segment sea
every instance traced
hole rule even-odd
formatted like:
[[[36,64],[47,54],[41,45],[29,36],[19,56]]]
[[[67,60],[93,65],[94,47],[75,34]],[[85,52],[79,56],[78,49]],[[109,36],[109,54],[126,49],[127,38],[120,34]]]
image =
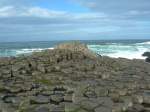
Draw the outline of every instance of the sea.
[[[94,52],[103,56],[108,56],[113,58],[117,58],[122,57],[120,58],[137,59],[144,59],[146,58],[141,55],[145,52],[150,52],[150,40],[80,40],[81,42],[86,44],[90,50],[91,50]],[[42,50],[51,49],[52,49],[58,44],[66,42],[70,42],[68,41],[33,41],[29,42],[0,42],[0,57],[16,57],[22,55],[29,55],[33,53],[31,52],[41,52]]]

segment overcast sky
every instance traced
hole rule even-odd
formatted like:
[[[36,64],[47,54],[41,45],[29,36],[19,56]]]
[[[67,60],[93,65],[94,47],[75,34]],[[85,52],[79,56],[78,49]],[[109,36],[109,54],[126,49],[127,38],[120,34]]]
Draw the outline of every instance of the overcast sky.
[[[150,0],[0,0],[0,42],[7,41],[24,41],[57,40],[72,40],[76,39],[80,40],[91,39],[145,39],[150,39]]]

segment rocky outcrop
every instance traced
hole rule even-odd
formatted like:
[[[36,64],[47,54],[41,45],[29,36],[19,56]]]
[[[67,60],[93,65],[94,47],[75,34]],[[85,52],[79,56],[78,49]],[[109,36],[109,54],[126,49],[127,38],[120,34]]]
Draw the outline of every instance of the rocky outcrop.
[[[146,52],[142,55],[146,57],[147,57],[145,61],[150,63],[150,52]]]
[[[78,41],[74,41],[72,42],[61,44],[56,46],[55,49],[59,49],[68,50],[75,52],[81,52],[85,54],[87,56],[92,57],[96,57],[96,53],[95,55],[92,51],[90,51],[86,45],[81,43]]]
[[[149,112],[150,108],[150,68],[149,64],[141,60],[114,59],[107,57],[100,57],[98,56],[94,58],[79,50],[71,50],[67,48],[60,48],[61,44],[57,49],[51,50],[46,50],[38,53],[34,53],[30,56],[25,56],[5,58],[0,58],[0,112]]]

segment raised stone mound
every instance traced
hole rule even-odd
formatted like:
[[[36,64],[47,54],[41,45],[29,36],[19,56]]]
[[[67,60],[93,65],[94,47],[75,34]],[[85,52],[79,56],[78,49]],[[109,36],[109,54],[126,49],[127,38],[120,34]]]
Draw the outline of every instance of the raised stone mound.
[[[72,42],[60,44],[55,47],[55,49],[59,49],[68,50],[75,52],[81,52],[85,54],[87,56],[92,57],[96,57],[96,54],[89,50],[87,46],[86,45],[81,43],[78,41],[74,41]]]

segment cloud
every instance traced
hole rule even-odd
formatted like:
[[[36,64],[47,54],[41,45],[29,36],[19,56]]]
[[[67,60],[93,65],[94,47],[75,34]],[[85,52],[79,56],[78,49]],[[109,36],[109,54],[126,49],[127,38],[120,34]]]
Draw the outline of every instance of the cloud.
[[[102,13],[93,13],[89,12],[83,13],[74,13],[63,11],[53,10],[45,8],[42,8],[38,6],[26,7],[19,7],[13,6],[9,5],[11,6],[4,6],[0,8],[0,41],[5,41],[10,40],[8,41],[18,40],[22,41],[28,38],[28,40],[30,39],[35,40],[35,38],[39,40],[42,39],[46,40],[47,39],[51,40],[52,39],[56,39],[56,37],[63,39],[69,39],[70,37],[75,39],[83,37],[87,38],[95,33],[102,32],[106,32],[109,31],[105,28],[102,27],[105,26],[105,21],[109,21],[106,19],[108,18],[106,14]],[[96,26],[99,24],[101,26]],[[96,30],[93,29],[96,28]]]
[[[12,5],[18,7],[27,6],[31,6],[33,4],[35,4],[33,3],[40,0],[16,0],[18,1],[14,0],[0,0],[0,4],[1,8],[3,6],[8,6]]]
[[[20,24],[29,25],[33,25],[44,24],[42,25],[49,24],[79,24],[90,23],[88,24],[95,22],[102,22],[107,21],[108,18],[106,14],[102,13],[93,13],[89,12],[85,13],[72,13],[64,11],[60,11],[52,10],[44,8],[38,7],[25,7],[19,8],[19,9],[13,6],[6,6],[1,8],[0,9],[0,24]]]
[[[53,17],[60,16],[64,16],[65,12],[61,11],[59,11],[49,10],[45,8],[35,7],[21,7],[17,8],[19,7],[9,6],[3,6],[5,7],[1,7],[0,10],[0,17],[22,17],[20,16],[25,17],[25,16],[27,17],[31,16],[38,17]]]
[[[147,10],[145,11],[136,10],[132,10],[128,12],[128,15],[135,16],[141,15],[139,16],[145,15],[149,15],[150,13],[149,9],[147,12]]]
[[[150,24],[149,20],[150,18],[150,12],[148,7],[150,3],[149,0],[139,0],[135,3],[137,0],[128,1],[122,0],[82,0],[77,0],[74,2],[83,6],[90,9],[90,11],[84,12],[75,12],[60,10],[53,10],[50,8],[42,7],[38,5],[33,4],[41,0],[21,0],[16,2],[16,0],[0,0],[0,41],[8,41],[6,40],[12,41],[19,40],[17,41],[30,40],[39,40],[74,39],[97,39],[128,38],[143,38],[141,37],[149,38],[150,32],[149,34]],[[146,1],[143,4],[142,1]],[[51,3],[51,0],[50,1],[47,3]]]
[[[134,19],[145,18],[143,19],[147,18],[147,20],[150,19],[150,0],[73,0],[75,1],[81,5],[88,8],[92,11],[95,12],[99,12],[104,13],[114,18],[127,19],[127,18],[132,19],[132,18]]]
[[[137,9],[142,11],[149,10],[150,8],[150,1],[148,0],[110,0],[112,1],[108,0],[75,0],[77,1],[81,4],[90,8],[93,10],[98,11],[114,12],[120,12],[124,11],[135,10]]]

